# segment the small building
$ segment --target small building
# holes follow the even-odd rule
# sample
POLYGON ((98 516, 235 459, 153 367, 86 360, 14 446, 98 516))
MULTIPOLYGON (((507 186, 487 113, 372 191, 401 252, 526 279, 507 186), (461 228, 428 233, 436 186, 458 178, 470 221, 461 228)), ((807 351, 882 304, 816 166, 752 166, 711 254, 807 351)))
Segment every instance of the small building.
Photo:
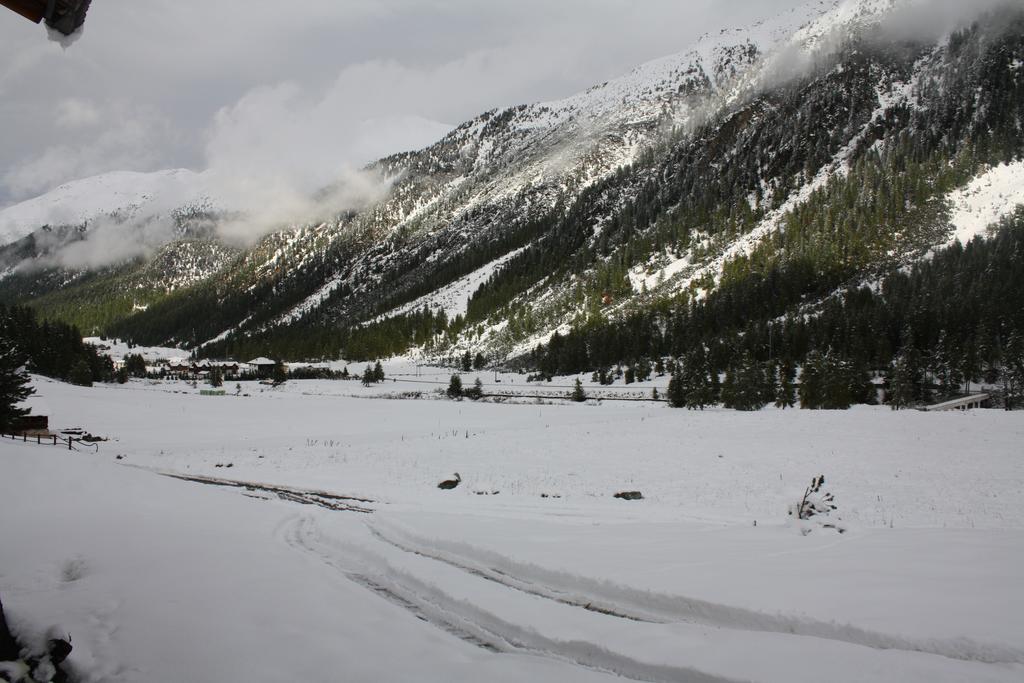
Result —
POLYGON ((238 363, 227 361, 229 362, 214 363, 215 366, 219 367, 222 373, 226 377, 236 377, 239 373, 239 365, 238 363))
POLYGON ((166 369, 167 375, 173 378, 184 379, 192 375, 192 368, 191 363, 184 359, 173 359, 168 362, 166 369))
POLYGON ((30 436, 41 435, 47 435, 49 432, 48 417, 41 415, 27 415, 18 418, 13 422, 12 433, 19 436, 26 435, 30 436))
POLYGON ((248 363, 255 375, 260 379, 270 379, 273 375, 274 369, 278 366, 278 362, 264 357, 260 357, 252 360, 248 363))

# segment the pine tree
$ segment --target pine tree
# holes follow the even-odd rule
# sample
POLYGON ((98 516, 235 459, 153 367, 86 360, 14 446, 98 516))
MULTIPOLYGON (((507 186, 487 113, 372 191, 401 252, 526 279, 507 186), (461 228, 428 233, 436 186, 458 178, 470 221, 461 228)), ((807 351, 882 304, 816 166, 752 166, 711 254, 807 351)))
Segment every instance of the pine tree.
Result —
POLYGON ((146 377, 147 372, 145 360, 141 354, 128 354, 124 360, 124 366, 126 370, 131 377, 142 378, 146 377))
POLYGON ((222 369, 218 366, 213 366, 211 369, 208 380, 211 387, 218 388, 223 385, 223 374, 222 369))
POLYGON ((754 411, 762 409, 766 403, 764 389, 766 382, 762 366, 748 352, 743 355, 738 364, 731 366, 727 371, 725 383, 722 388, 722 401, 725 407, 741 411, 754 411))
POLYGON ((575 381, 575 385, 571 395, 571 400, 580 403, 587 401, 587 396, 581 381, 578 377, 575 381))
POLYGON ((914 378, 909 359, 902 351, 893 361, 886 375, 886 384, 888 388, 886 398, 887 402, 893 410, 905 409, 913 404, 914 398, 914 378))
POLYGON ((852 403, 853 387, 858 387, 857 392, 864 396, 863 378, 853 370, 852 364, 838 357, 830 351, 824 354, 813 350, 807 357, 803 366, 799 393, 801 408, 835 410, 848 409, 852 403))
POLYGON ((1024 394, 1024 338, 1017 331, 1013 331, 1008 338, 1003 356, 1000 374, 1000 378, 1003 389, 1004 399, 1004 407, 1008 410, 1013 410, 1024 394))
POLYGON ((458 374, 452 374, 446 393, 449 398, 456 399, 463 397, 463 386, 461 378, 458 374))
POLYGON ((30 378, 25 367, 25 357, 19 353, 12 342, 5 337, 0 336, 0 432, 10 430, 16 420, 29 413, 28 409, 18 407, 22 402, 35 392, 30 386, 30 378))
POLYGON ((648 359, 643 359, 637 363, 635 367, 635 373, 636 381, 641 382, 646 382, 650 380, 652 373, 652 366, 648 359))
POLYGON ((475 357, 473 363, 473 367, 475 370, 479 370, 483 369, 486 365, 486 360, 483 354, 478 352, 475 357))
POLYGON ((931 358, 930 368, 937 381, 940 395, 944 397, 959 395, 962 382, 959 365, 955 359, 958 354, 953 350, 946 330, 942 330, 940 334, 931 358))
POLYGON ((878 401, 877 389, 873 380, 873 373, 869 371, 864 363, 849 361, 846 365, 846 372, 847 394, 850 404, 858 404, 877 405, 878 401))
POLYGON ((729 366, 726 370, 724 379, 721 388, 721 400, 723 405, 727 408, 733 409, 737 403, 738 389, 737 385, 738 383, 737 371, 735 366, 729 366))
POLYGON ((775 407, 783 409, 795 407, 796 401, 796 390, 795 383, 796 369, 794 364, 790 361, 784 361, 778 367, 778 380, 775 398, 775 407))
POLYGON ((373 370, 373 376, 374 382, 379 383, 385 381, 385 374, 381 364, 379 361, 376 361, 373 370))
POLYGON ((677 368, 670 380, 667 389, 666 398, 670 406, 674 408, 682 408, 686 406, 687 400, 687 396, 684 381, 681 374, 677 368))
POLYGON ((979 377, 988 384, 994 384, 998 381, 999 363, 998 348, 993 342, 993 337, 987 324, 983 322, 979 327, 976 334, 976 341, 974 345, 977 350, 979 377))
POLYGON ((859 381, 854 372, 850 362, 840 358, 830 351, 824 357, 823 369, 824 389, 824 400, 821 407, 827 410, 842 410, 849 409, 853 401, 851 387, 855 386, 859 381))
POLYGON ((467 350, 464 354, 461 359, 461 367, 464 372, 468 372, 472 370, 472 365, 473 359, 471 353, 467 350))
POLYGON ((363 373, 361 381, 364 387, 368 387, 376 382, 374 368, 368 365, 367 365, 363 373))
POLYGON ((472 400, 478 400, 483 398, 484 392, 482 382, 479 377, 475 379, 474 384, 471 388, 464 390, 463 395, 472 400))
POLYGON ((703 344, 698 344, 683 360, 681 373, 686 407, 691 410, 702 410, 715 402, 715 391, 709 376, 709 370, 707 354, 703 344))
POLYGON ((972 335, 962 349, 958 361, 957 370, 962 380, 965 384, 964 393, 971 394, 971 384, 979 381, 981 372, 981 357, 980 352, 983 345, 978 343, 978 339, 976 335, 972 335))
POLYGON ((68 378, 69 382, 78 386, 91 387, 93 383, 91 369, 88 363, 85 359, 79 359, 71 368, 68 378))

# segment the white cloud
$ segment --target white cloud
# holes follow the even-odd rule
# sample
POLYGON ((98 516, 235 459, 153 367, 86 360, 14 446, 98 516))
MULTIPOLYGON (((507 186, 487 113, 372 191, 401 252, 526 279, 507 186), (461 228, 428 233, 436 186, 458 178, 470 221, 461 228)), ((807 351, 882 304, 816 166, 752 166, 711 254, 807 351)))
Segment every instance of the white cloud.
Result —
POLYGON ((427 134, 442 130, 431 122, 455 124, 494 107, 566 96, 629 70, 639 62, 684 48, 703 31, 750 21, 800 0, 646 0, 642 4, 631 0, 521 0, 515 3, 483 3, 467 0, 308 0, 301 12, 280 3, 247 3, 243 11, 234 0, 207 0, 199 10, 191 3, 106 0, 91 7, 86 37, 66 52, 46 41, 39 28, 6 12, 0 25, 0 130, 17 132, 0 137, 0 203, 27 196, 82 173, 184 166, 200 170, 210 157, 246 158, 236 142, 257 140, 257 146, 302 172, 295 184, 305 186, 324 175, 323 170, 356 165, 368 157, 422 144, 427 134), (327 137, 306 135, 296 123, 274 135, 290 142, 288 146, 258 139, 258 128, 230 137, 219 123, 227 112, 248 126, 249 113, 261 105, 286 122, 305 121, 327 137), (110 101, 128 101, 135 111, 158 112, 167 126, 155 126, 143 145, 137 132, 128 131, 121 146, 114 137, 99 138, 119 124, 108 124, 110 101), (332 130, 324 120, 340 111, 341 117, 332 130), (306 156, 312 173, 294 159, 306 156), (98 138, 82 142, 85 129, 98 138), (345 130, 355 122, 364 132, 345 130), (210 129, 219 143, 201 134, 210 129))
POLYGON ((883 37, 887 39, 935 39, 951 31, 966 25, 983 13, 1005 6, 1024 6, 1024 0, 907 0, 888 17, 883 29, 883 37))
POLYGON ((57 103, 55 114, 55 122, 57 126, 64 128, 81 128, 94 126, 101 122, 101 113, 98 107, 90 101, 76 98, 67 98, 57 103))
POLYGON ((0 175, 0 182, 14 198, 22 198, 39 194, 68 181, 113 170, 155 170, 162 165, 162 152, 176 137, 170 124, 160 113, 148 108, 134 106, 125 101, 113 103, 101 108, 84 101, 69 99, 61 102, 56 108, 54 122, 58 128, 70 131, 71 135, 60 142, 46 145, 41 151, 25 159, 0 175))
POLYGON ((324 213, 353 208, 378 197, 384 180, 358 172, 365 164, 392 152, 423 147, 443 136, 450 128, 445 124, 399 113, 377 117, 376 113, 388 109, 380 100, 397 82, 377 77, 373 82, 346 70, 325 93, 313 94, 294 82, 254 89, 233 105, 218 111, 208 132, 205 152, 208 177, 217 197, 225 206, 243 208, 248 214, 246 221, 225 227, 225 235, 237 239, 250 239, 282 226, 326 217, 324 213), (331 197, 333 203, 313 202, 311 197, 326 186, 337 184, 341 193, 331 197))

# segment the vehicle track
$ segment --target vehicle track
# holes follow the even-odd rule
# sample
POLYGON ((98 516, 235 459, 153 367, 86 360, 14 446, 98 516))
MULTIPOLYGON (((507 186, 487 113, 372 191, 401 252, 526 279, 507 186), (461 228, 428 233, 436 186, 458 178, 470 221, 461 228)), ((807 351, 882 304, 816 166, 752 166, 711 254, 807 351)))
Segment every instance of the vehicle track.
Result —
MULTIPOLYGON (((366 525, 372 537, 389 547, 457 569, 469 575, 518 592, 617 619, 653 624, 685 623, 718 628, 820 638, 880 650, 914 652, 964 661, 994 664, 1024 664, 1024 650, 967 639, 912 639, 864 629, 851 625, 778 614, 769 614, 676 595, 660 594, 616 585, 520 563, 496 553, 462 544, 419 538, 405 530, 374 522, 366 525)), ((560 654, 505 635, 520 628, 506 623, 496 632, 461 617, 468 605, 456 611, 436 605, 423 596, 403 589, 399 582, 375 580, 376 572, 359 572, 296 540, 300 536, 289 535, 289 544, 316 554, 355 582, 426 621, 469 643, 493 652, 528 651, 560 658, 560 654)), ((341 512, 372 513, 374 500, 319 491, 200 476, 164 473, 168 477, 197 483, 272 494, 282 500, 341 512)), ((662 679, 632 676, 616 672, 628 678, 657 681, 662 679)), ((605 667, 578 662, 582 666, 611 671, 605 667)))
POLYGON ((661 594, 608 584, 590 579, 522 564, 493 552, 473 549, 461 544, 443 544, 418 538, 394 528, 385 533, 381 524, 369 524, 369 528, 375 538, 399 550, 443 563, 472 575, 524 593, 617 618, 648 623, 666 623, 681 622, 729 629, 814 637, 882 650, 914 652, 960 660, 993 664, 1024 664, 1024 651, 1004 646, 981 643, 965 638, 949 640, 937 639, 916 640, 868 630, 849 625, 784 615, 774 615, 676 595, 661 594))
POLYGON ((312 517, 307 516, 291 521, 284 533, 285 541, 294 548, 316 557, 341 573, 350 580, 411 613, 416 617, 465 641, 490 652, 539 656, 564 662, 598 672, 647 683, 741 683, 737 680, 712 675, 684 667, 646 663, 607 649, 595 643, 583 640, 565 641, 547 637, 532 629, 509 622, 468 602, 452 597, 437 587, 426 584, 414 576, 392 566, 384 558, 364 549, 324 538, 312 517))

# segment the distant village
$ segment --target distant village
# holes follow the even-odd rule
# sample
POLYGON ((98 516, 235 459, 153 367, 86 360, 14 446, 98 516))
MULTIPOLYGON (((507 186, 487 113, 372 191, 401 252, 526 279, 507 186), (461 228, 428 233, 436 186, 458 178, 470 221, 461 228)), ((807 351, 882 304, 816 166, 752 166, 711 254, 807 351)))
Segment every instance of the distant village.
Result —
MULTIPOLYGON (((203 360, 194 360, 186 358, 158 359, 145 364, 146 376, 164 379, 195 380, 206 380, 218 370, 224 380, 251 379, 270 379, 279 363, 271 359, 260 357, 247 362, 203 360)), ((124 360, 114 360, 115 371, 123 367, 127 368, 130 357, 126 356, 124 360)))
POLYGON ((287 363, 264 357, 255 358, 248 361, 199 359, 182 356, 155 357, 152 349, 116 348, 102 340, 87 340, 95 346, 99 352, 110 356, 116 376, 142 378, 210 382, 218 385, 222 382, 263 380, 268 381, 282 381, 286 379, 346 379, 350 377, 347 368, 337 372, 326 363, 287 363))

